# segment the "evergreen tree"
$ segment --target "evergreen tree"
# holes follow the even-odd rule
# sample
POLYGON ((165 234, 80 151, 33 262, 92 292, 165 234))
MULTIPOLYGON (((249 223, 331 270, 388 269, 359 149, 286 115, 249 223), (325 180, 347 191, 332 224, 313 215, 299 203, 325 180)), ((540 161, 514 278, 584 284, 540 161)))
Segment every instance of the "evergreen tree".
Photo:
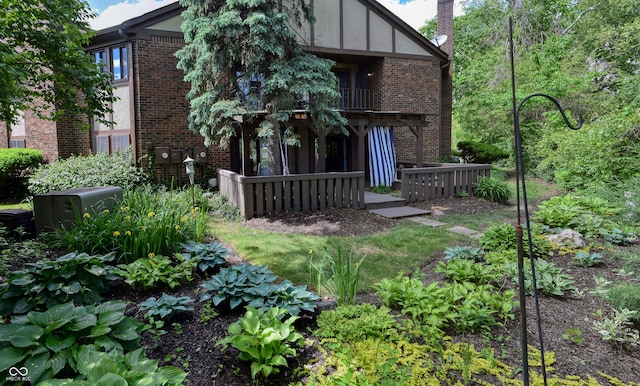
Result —
POLYGON ((277 157, 279 144, 290 145, 299 143, 291 128, 286 126, 302 96, 308 96, 308 109, 315 128, 321 133, 336 131, 345 133, 346 120, 332 106, 339 96, 336 77, 331 71, 333 62, 302 51, 293 28, 301 27, 303 21, 313 22, 312 10, 305 0, 180 0, 184 7, 182 28, 185 39, 185 47, 177 52, 178 68, 185 72, 184 79, 192 85, 187 97, 190 103, 189 129, 204 136, 206 145, 219 144, 225 145, 241 125, 260 116, 266 117, 257 124, 258 137, 275 139, 271 154, 277 157))

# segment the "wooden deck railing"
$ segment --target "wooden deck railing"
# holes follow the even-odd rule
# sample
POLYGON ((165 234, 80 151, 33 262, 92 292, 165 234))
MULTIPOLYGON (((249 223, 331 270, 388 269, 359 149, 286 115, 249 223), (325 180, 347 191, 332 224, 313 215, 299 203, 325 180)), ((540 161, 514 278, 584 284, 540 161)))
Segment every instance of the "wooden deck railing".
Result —
POLYGON ((408 202, 423 201, 429 199, 454 197, 462 192, 473 194, 475 190, 475 184, 479 177, 490 177, 491 165, 479 164, 437 164, 430 167, 416 168, 406 168, 401 171, 401 191, 402 197, 408 202))
POLYGON ((285 211, 298 211, 309 212, 332 208, 364 208, 364 191, 365 185, 364 172, 303 174, 284 176, 245 176, 226 170, 219 170, 219 185, 220 193, 228 198, 233 206, 240 209, 242 215, 246 219, 274 212, 285 211))

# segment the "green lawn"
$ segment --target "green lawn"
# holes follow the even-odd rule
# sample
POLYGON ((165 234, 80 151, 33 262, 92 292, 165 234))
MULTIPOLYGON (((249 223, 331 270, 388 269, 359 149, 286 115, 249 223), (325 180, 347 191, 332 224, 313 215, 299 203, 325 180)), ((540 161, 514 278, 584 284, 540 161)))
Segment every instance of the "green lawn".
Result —
POLYGON ((209 232, 222 241, 229 244, 234 251, 245 260, 255 264, 265 264, 282 279, 288 279, 297 284, 312 284, 310 265, 311 258, 318 262, 326 251, 335 256, 339 247, 343 253, 354 253, 358 260, 367 255, 361 267, 360 290, 368 290, 375 283, 384 278, 390 278, 401 272, 410 273, 416 268, 428 262, 447 247, 468 241, 467 237, 448 232, 444 227, 434 228, 407 221, 387 231, 362 237, 333 237, 294 234, 274 233, 248 228, 237 222, 230 222, 214 219, 210 223, 209 232))

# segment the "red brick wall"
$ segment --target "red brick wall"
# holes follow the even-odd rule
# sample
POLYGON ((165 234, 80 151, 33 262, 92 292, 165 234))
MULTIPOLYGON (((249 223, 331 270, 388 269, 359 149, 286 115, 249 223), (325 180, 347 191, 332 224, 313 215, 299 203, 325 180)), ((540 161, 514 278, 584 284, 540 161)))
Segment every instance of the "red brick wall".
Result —
MULTIPOLYGON (((190 88, 183 80, 184 72, 176 68, 177 60, 173 54, 184 45, 183 38, 160 36, 152 36, 152 40, 138 40, 133 43, 134 79, 135 90, 134 92, 136 136, 135 140, 137 153, 139 157, 147 154, 147 144, 151 143, 153 147, 168 147, 178 150, 189 150, 196 146, 203 146, 204 140, 202 136, 193 132, 188 129, 188 122, 189 104, 185 97, 190 88)), ((230 156, 228 151, 222 151, 218 146, 209 148, 206 163, 207 168, 230 168, 230 156)), ((157 172, 161 175, 183 170, 183 166, 159 166, 157 172)))
POLYGON ((64 159, 69 157, 72 155, 92 155, 91 138, 91 134, 88 128, 88 122, 86 118, 80 120, 69 115, 63 115, 57 123, 58 158, 64 159))
MULTIPOLYGON (((383 111, 397 111, 409 113, 425 113, 428 117, 428 121, 423 133, 423 140, 424 162, 437 162, 441 156, 441 148, 442 136, 446 137, 446 130, 441 133, 439 116, 441 112, 440 97, 440 68, 438 62, 434 63, 428 60, 386 57, 381 64, 381 98, 383 111)), ((396 145, 396 155, 398 163, 416 163, 416 137, 410 128, 394 128, 394 138, 396 145)))

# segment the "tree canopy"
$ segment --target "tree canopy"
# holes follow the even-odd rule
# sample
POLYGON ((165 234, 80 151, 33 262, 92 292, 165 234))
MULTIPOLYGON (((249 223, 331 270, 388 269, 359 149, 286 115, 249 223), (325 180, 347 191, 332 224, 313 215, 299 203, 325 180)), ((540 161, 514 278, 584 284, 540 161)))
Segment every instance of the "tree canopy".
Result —
POLYGON ((225 143, 235 134, 241 123, 256 118, 259 110, 266 118, 258 123, 258 135, 262 137, 282 136, 283 141, 288 144, 296 144, 296 138, 291 128, 286 127, 283 133, 281 129, 292 116, 297 104, 305 100, 315 127, 324 132, 335 130, 344 132, 345 120, 338 112, 330 108, 338 98, 337 80, 331 69, 333 62, 304 52, 298 43, 294 29, 300 26, 303 21, 313 22, 312 9, 305 0, 215 0, 180 0, 184 8, 182 29, 185 39, 185 47, 177 52, 178 68, 185 72, 184 80, 192 85, 187 97, 190 103, 189 126, 191 130, 202 135, 206 145, 225 143))
POLYGON ((585 187, 591 184, 601 184, 640 176, 640 95, 637 88, 640 83, 640 4, 635 0, 535 0, 529 1, 475 0, 466 3, 465 14, 454 19, 454 119, 460 126, 459 138, 469 140, 475 140, 497 145, 514 153, 508 18, 512 16, 514 29, 515 73, 518 103, 529 94, 544 93, 556 98, 574 119, 581 113, 587 122, 582 129, 574 132, 567 129, 555 107, 544 98, 532 99, 521 108, 520 119, 527 169, 568 189, 585 187))
POLYGON ((41 118, 56 120, 63 114, 75 116, 79 114, 102 116, 110 110, 110 102, 114 101, 108 73, 103 73, 86 52, 84 48, 93 34, 88 25, 88 19, 94 16, 89 10, 87 3, 81 0, 3 0, 0 9, 0 79, 0 120, 9 123, 14 122, 23 111, 32 110, 41 118))

